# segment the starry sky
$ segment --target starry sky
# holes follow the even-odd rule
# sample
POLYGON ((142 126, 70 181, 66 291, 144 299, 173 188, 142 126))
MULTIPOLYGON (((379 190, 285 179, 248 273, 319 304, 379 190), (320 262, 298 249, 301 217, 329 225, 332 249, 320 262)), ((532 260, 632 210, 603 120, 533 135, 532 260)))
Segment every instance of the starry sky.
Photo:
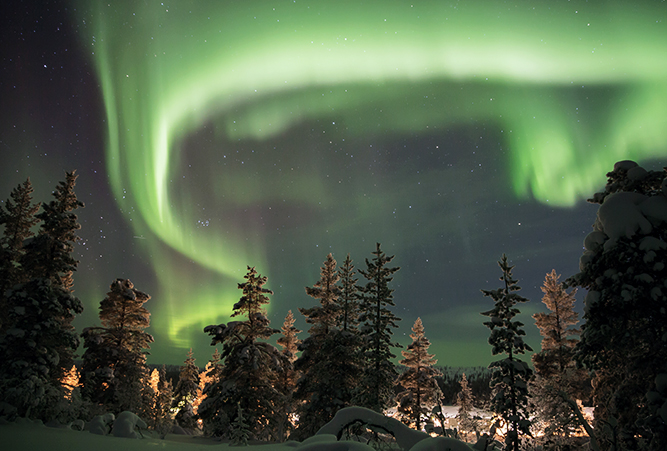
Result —
POLYGON ((152 346, 149 363, 180 364, 191 347, 202 367, 213 351, 202 327, 227 321, 248 265, 256 266, 274 292, 268 314, 277 329, 290 308, 301 330, 308 328, 296 308, 314 306, 303 287, 314 284, 329 251, 341 263, 349 252, 356 266, 363 268, 377 241, 402 269, 394 276, 395 313, 403 319, 394 336, 406 346, 413 321, 420 316, 441 366, 484 366, 493 360, 481 313, 492 306, 479 290, 500 287, 497 261, 506 252, 529 303, 520 306, 529 344, 539 350, 540 336, 529 315, 544 310, 539 288, 552 268, 565 277, 576 274, 584 237, 591 229, 597 208, 584 200, 605 185, 605 175, 617 160, 632 159, 652 170, 667 165, 667 9, 659 2, 517 1, 282 1, 2 2, 1 27, 0 198, 7 199, 12 188, 30 177, 35 187, 35 201, 46 201, 66 170, 78 170, 77 195, 87 206, 78 212, 81 225, 75 289, 86 310, 74 322, 79 329, 99 323, 97 307, 115 278, 131 278, 136 288, 150 294, 152 346))

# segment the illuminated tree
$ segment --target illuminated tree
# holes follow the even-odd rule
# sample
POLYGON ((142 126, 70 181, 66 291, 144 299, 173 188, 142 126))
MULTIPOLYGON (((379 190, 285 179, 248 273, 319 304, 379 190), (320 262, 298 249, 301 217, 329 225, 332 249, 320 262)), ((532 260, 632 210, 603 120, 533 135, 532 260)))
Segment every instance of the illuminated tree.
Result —
POLYGON ((144 381, 148 379, 148 370, 146 366, 146 354, 154 338, 144 331, 150 325, 150 313, 143 305, 150 299, 149 295, 135 289, 131 281, 127 279, 117 279, 110 285, 110 290, 100 304, 100 319, 103 327, 91 327, 84 329, 83 334, 85 351, 83 355, 82 378, 84 397, 96 404, 101 404, 114 413, 119 413, 125 410, 138 412, 143 408, 142 393, 144 381))
POLYGON ((361 349, 364 368, 355 398, 355 404, 372 409, 378 412, 382 412, 393 403, 394 396, 393 389, 395 380, 398 374, 391 360, 396 357, 390 350, 394 347, 400 347, 400 345, 391 341, 392 329, 397 327, 396 323, 401 320, 388 308, 394 306, 392 294, 394 290, 388 287, 399 267, 386 267, 395 257, 386 255, 381 249, 381 245, 377 242, 376 250, 372 253, 375 257, 371 260, 366 259, 367 270, 359 270, 360 274, 366 278, 367 282, 365 286, 360 289, 360 311, 359 318, 361 335, 363 340, 361 349))
POLYGON ((171 407, 173 400, 173 387, 171 381, 166 378, 166 368, 164 364, 160 370, 154 405, 153 429, 159 432, 162 438, 171 431, 173 424, 173 420, 171 412, 171 407))
POLYGON ((531 423, 528 411, 528 392, 527 385, 532 375, 532 371, 525 362, 519 359, 518 355, 533 350, 522 340, 525 333, 522 322, 513 319, 520 311, 514 306, 518 303, 529 301, 515 293, 521 289, 512 275, 513 266, 508 265, 507 257, 503 254, 502 259, 498 263, 502 271, 500 279, 504 284, 501 288, 494 290, 482 290, 484 296, 491 297, 495 304, 493 309, 481 314, 491 319, 483 324, 492 331, 488 342, 492 347, 492 355, 505 354, 505 358, 491 363, 489 367, 492 371, 491 385, 494 390, 494 397, 492 401, 492 409, 505 422, 507 429, 505 440, 506 450, 519 451, 520 435, 530 435, 529 427, 531 423))
POLYGON ((413 341, 406 350, 401 352, 404 358, 399 363, 408 367, 397 379, 397 385, 404 390, 398 394, 398 410, 402 417, 402 421, 408 425, 414 425, 415 429, 422 430, 422 418, 426 417, 441 395, 437 382, 435 378, 441 374, 434 366, 437 362, 433 355, 428 353, 430 342, 424 335, 424 330, 421 319, 417 318, 413 326, 411 337, 413 341))
POLYGON ((210 435, 229 437, 229 431, 238 413, 239 404, 246 415, 252 438, 262 440, 276 439, 275 427, 280 420, 276 418, 277 406, 283 405, 282 395, 275 386, 279 378, 282 360, 280 352, 271 344, 259 340, 266 340, 280 331, 271 328, 263 306, 268 304, 271 291, 263 287, 268 278, 258 274, 254 267, 248 267, 248 273, 244 276, 247 281, 237 285, 243 292, 241 299, 234 305, 232 317, 245 316, 244 320, 231 322, 224 324, 208 326, 203 330, 212 336, 212 346, 222 342, 224 364, 218 381, 213 383, 205 392, 207 396, 199 406, 198 415, 204 422, 204 431, 210 435))
POLYGON ((193 355, 192 349, 189 350, 184 364, 180 369, 179 379, 174 392, 174 398, 172 404, 172 408, 177 411, 175 419, 179 425, 185 428, 192 429, 196 428, 196 422, 194 417, 193 406, 194 400, 196 399, 199 386, 199 370, 195 363, 195 359, 193 355))
POLYGON ((585 371, 577 366, 574 360, 574 350, 578 340, 572 337, 579 335, 580 331, 572 327, 578 323, 578 314, 573 310, 576 290, 568 293, 559 281, 559 277, 554 269, 546 277, 541 289, 544 294, 542 301, 549 309, 549 313, 539 313, 532 315, 542 336, 541 351, 533 355, 532 359, 535 369, 535 377, 529 385, 537 421, 543 424, 545 434, 541 441, 557 442, 563 445, 569 441, 569 437, 581 428, 577 413, 571 408, 574 400, 583 398, 587 376, 585 371))
POLYGON ((77 369, 75 365, 73 365, 69 372, 65 376, 61 382, 61 384, 65 389, 65 395, 67 399, 72 400, 72 394, 73 390, 79 386, 79 375, 77 369))
POLYGON ((595 430, 602 449, 667 449, 667 348, 665 341, 667 334, 667 289, 663 283, 667 278, 667 171, 647 171, 632 161, 622 161, 615 164, 604 191, 595 194, 589 202, 600 204, 592 231, 584 241, 585 250, 580 260, 580 272, 566 281, 569 285, 587 289, 581 338, 576 348, 576 358, 593 372, 593 402, 595 406, 595 430))
POLYGON ((474 405, 474 398, 471 387, 469 385, 465 373, 463 373, 460 383, 461 390, 457 395, 457 404, 459 407, 456 417, 460 431, 467 433, 473 432, 477 433, 479 421, 473 417, 472 412, 474 405))
POLYGON ((29 178, 24 183, 17 186, 11 193, 4 205, 0 205, 0 225, 4 225, 4 231, 0 241, 0 334, 9 329, 7 313, 12 306, 7 305, 5 292, 15 285, 26 281, 26 276, 20 265, 25 253, 23 246, 25 241, 35 235, 31 230, 39 221, 35 216, 41 204, 32 205, 32 198, 33 188, 29 178))
POLYGON ((192 407, 194 415, 197 415, 199 406, 206 397, 205 391, 209 386, 218 381, 222 370, 221 358, 222 358, 217 348, 216 348, 211 359, 207 363, 204 370, 199 375, 199 381, 195 401, 194 399, 192 407))
POLYGON ((301 331, 294 326, 295 319, 290 309, 285 319, 281 329, 282 335, 276 342, 283 348, 281 352, 283 359, 283 369, 279 375, 279 379, 277 385, 278 390, 283 394, 283 404, 280 409, 280 422, 281 426, 278 429, 278 435, 281 439, 285 439, 290 432, 293 426, 291 418, 296 409, 297 401, 294 396, 294 392, 296 388, 298 376, 298 372, 294 369, 294 364, 297 359, 298 348, 300 341, 297 336, 301 331))

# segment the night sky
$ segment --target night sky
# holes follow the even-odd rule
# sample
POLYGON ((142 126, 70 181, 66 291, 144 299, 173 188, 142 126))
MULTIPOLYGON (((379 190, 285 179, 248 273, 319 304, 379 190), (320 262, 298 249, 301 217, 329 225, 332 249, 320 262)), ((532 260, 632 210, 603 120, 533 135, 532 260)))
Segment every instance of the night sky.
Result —
POLYGON ((565 278, 577 272, 584 237, 590 232, 597 208, 584 200, 603 187, 606 174, 617 160, 632 159, 651 170, 667 165, 667 8, 660 2, 525 1, 521 2, 378 1, 126 2, 9 2, 1 5, 0 140, 0 198, 6 199, 14 187, 30 176, 35 188, 34 201, 46 201, 66 170, 78 170, 77 195, 83 202, 75 291, 86 307, 75 323, 78 329, 98 323, 98 307, 114 278, 127 278, 153 298, 145 305, 152 313, 150 333, 156 337, 148 363, 180 364, 191 346, 202 367, 214 351, 202 327, 227 321, 248 264, 270 279, 266 286, 274 291, 268 312, 276 329, 291 308, 301 329, 308 329, 296 308, 314 306, 303 287, 312 286, 329 251, 341 264, 347 253, 361 269, 378 241, 401 269, 394 277, 395 313, 403 319, 394 335, 405 345, 415 318, 420 317, 441 366, 487 365, 493 358, 481 314, 493 304, 479 290, 500 287, 498 261, 505 252, 530 303, 520 305, 529 343, 538 350, 540 337, 530 315, 544 309, 539 288, 552 268, 565 278))

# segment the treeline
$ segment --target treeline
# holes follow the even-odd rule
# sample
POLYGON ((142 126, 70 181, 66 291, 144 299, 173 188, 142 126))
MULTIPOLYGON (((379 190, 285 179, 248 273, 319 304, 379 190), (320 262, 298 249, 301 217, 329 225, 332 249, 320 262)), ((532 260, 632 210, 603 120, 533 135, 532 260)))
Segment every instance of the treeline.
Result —
POLYGON ((601 205, 593 231, 586 239, 579 272, 562 283, 555 270, 547 274, 542 289, 547 312, 533 316, 543 338, 540 349, 532 357, 532 367, 521 358, 531 348, 523 341, 525 325, 515 319, 524 298, 505 254, 499 261, 501 287, 481 291, 494 305, 484 313, 492 354, 499 356, 486 371, 453 374, 439 369, 421 320, 417 319, 398 366, 393 363, 400 346, 391 337, 400 319, 394 313, 392 278, 398 269, 379 244, 358 268, 348 254, 340 266, 331 253, 325 257, 318 280, 305 288, 314 305, 298 309, 310 327, 302 338, 290 310, 279 330, 272 327, 264 310, 272 294, 267 279, 249 265, 229 322, 205 327, 215 351, 202 372, 189 352, 174 384, 164 369, 150 371, 145 356, 154 338, 145 332, 151 316, 144 306, 149 297, 126 279, 116 279, 100 305, 100 326, 85 328, 79 336, 70 324, 82 305, 72 293, 72 274, 78 262, 71 256, 79 226, 73 211, 83 206, 74 196, 75 174, 68 173, 47 205, 32 205, 30 180, 17 187, 1 211, 0 221, 6 227, 0 242, 1 270, 0 398, 15 409, 15 415, 65 422, 111 412, 133 411, 162 434, 178 428, 219 436, 241 445, 251 439, 266 441, 302 440, 314 434, 343 407, 357 405, 383 413, 395 409, 398 419, 416 429, 473 440, 486 433, 504 442, 504 448, 576 449, 584 444, 590 449, 667 449, 667 361, 667 181, 666 172, 646 171, 632 162, 619 162, 609 174, 605 190, 590 200, 601 205), (579 319, 573 308, 576 288, 588 289, 583 324, 578 328, 579 319), (459 406, 455 430, 448 429, 443 407, 454 402, 459 406), (79 373, 71 364, 81 337, 84 349, 79 373), (595 408, 595 419, 584 416, 580 400, 588 400, 595 408), (479 416, 480 407, 495 414, 491 424, 479 416), (270 343, 277 334, 277 347, 270 343))

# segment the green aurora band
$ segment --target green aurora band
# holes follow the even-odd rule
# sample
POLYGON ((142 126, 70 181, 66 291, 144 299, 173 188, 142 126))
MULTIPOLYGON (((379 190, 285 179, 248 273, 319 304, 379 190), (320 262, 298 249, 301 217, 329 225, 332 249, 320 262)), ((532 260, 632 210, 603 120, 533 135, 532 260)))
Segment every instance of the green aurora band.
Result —
MULTIPOLYGON (((108 124, 106 166, 117 201, 150 252, 170 313, 157 320, 176 346, 191 346, 185 329, 209 324, 225 303, 230 306, 239 298, 234 282, 240 281, 249 262, 266 275, 268 268, 262 241, 254 225, 229 223, 224 234, 217 228, 198 227, 197 187, 177 181, 187 138, 212 122, 226 140, 268 141, 307 121, 321 120, 342 125, 348 135, 360 136, 379 127, 404 135, 444 126, 482 120, 495 124, 509 155, 505 162, 515 196, 567 207, 594 192, 613 163, 620 159, 643 160, 663 156, 667 142, 667 9, 659 3, 519 1, 511 4, 489 1, 261 1, 242 2, 81 2, 77 12, 100 79, 108 124), (192 260, 219 279, 212 285, 192 274, 184 276, 169 262, 175 255, 192 260)), ((311 178, 292 178, 288 187, 275 188, 287 180, 248 180, 248 175, 233 173, 202 175, 230 216, 271 196, 317 209, 336 203, 336 198, 311 178)))

